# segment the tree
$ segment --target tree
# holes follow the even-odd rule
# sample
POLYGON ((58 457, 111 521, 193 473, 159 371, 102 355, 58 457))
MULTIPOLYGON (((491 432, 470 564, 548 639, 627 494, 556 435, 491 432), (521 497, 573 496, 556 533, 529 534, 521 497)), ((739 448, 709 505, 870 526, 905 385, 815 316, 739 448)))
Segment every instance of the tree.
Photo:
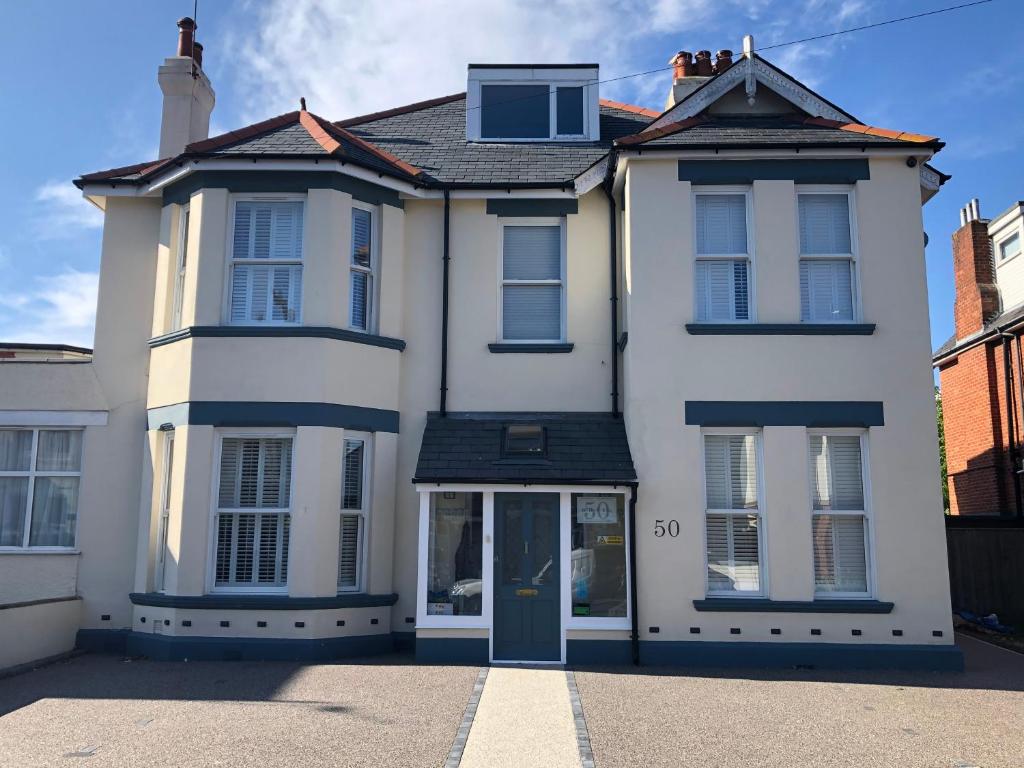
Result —
POLYGON ((941 477, 943 503, 945 515, 950 513, 950 507, 947 469, 946 446, 945 441, 943 409, 941 391, 937 385, 934 390, 939 448, 940 471, 941 477))

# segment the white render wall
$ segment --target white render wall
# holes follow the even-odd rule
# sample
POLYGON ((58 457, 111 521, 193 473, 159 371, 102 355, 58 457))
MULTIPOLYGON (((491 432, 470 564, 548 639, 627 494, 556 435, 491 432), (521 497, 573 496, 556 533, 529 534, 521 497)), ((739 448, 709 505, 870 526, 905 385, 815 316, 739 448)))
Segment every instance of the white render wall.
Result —
MULTIPOLYGON (((870 161, 871 179, 855 185, 864 321, 878 324, 872 336, 691 336, 682 327, 693 320, 693 221, 690 183, 678 181, 675 160, 632 160, 628 169, 627 246, 629 343, 624 353, 627 429, 640 484, 637 518, 641 637, 645 640, 689 639, 688 626, 702 626, 701 640, 952 643, 930 359, 927 301, 917 174, 898 158, 870 161), (856 400, 884 402, 885 426, 869 429, 868 454, 877 599, 896 603, 892 615, 697 613, 691 602, 704 596, 703 527, 703 472, 700 427, 684 424, 684 403, 689 400, 856 400), (678 538, 653 536, 654 519, 677 519, 682 530, 678 538), (769 636, 768 626, 782 627, 781 636, 769 636), (662 627, 658 636, 646 634, 650 625, 662 627), (864 629, 861 638, 851 638, 850 628, 864 629), (905 630, 902 638, 891 637, 893 627, 905 630), (730 634, 729 627, 747 628, 739 636, 730 634), (810 637, 810 627, 823 629, 822 636, 810 637)), ((767 549, 766 578, 771 599, 806 600, 814 596, 806 429, 802 427, 768 427, 763 430, 764 534, 767 549)), ((799 321, 795 192, 790 182, 754 183, 755 273, 759 323, 799 321)))

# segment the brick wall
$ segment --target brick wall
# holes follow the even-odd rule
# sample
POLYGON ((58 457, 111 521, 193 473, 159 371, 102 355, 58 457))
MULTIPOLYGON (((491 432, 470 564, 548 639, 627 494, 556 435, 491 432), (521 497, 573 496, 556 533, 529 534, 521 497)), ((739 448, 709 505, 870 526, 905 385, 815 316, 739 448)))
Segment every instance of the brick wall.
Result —
POLYGON ((976 220, 968 222, 954 233, 952 238, 954 269, 955 295, 954 314, 956 338, 963 339, 981 330, 987 320, 998 314, 1000 307, 999 291, 996 285, 995 270, 988 231, 987 222, 976 220))

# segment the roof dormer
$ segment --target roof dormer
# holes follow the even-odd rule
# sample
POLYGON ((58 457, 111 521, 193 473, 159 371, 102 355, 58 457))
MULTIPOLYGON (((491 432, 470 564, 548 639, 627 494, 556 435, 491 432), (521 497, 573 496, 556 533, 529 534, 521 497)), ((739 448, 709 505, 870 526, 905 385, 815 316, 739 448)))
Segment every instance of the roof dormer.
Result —
POLYGON ((468 68, 467 107, 467 141, 496 142, 596 141, 600 139, 598 71, 598 64, 470 64, 468 68))

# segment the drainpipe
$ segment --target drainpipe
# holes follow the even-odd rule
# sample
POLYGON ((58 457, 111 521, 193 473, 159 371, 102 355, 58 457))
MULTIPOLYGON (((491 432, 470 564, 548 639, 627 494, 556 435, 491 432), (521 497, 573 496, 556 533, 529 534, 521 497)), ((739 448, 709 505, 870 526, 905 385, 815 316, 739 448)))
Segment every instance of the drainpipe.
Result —
POLYGON ((612 400, 612 413, 614 417, 619 417, 618 360, 618 332, 617 313, 618 309, 617 280, 617 245, 616 224, 617 208, 611 185, 611 177, 607 177, 602 186, 608 201, 610 270, 611 338, 612 400))
MULTIPOLYGON (((1024 359, 1022 359, 1021 338, 1019 334, 1013 334, 1016 340, 1017 356, 1018 390, 1021 410, 1024 414, 1024 359)), ((1020 503, 1017 506, 1017 518, 1024 518, 1024 509, 1020 503)), ((1015 467, 1015 474, 1019 479, 1020 473, 1015 467)))
POLYGON ((633 483, 630 503, 629 524, 630 589, 629 597, 631 610, 631 650, 633 665, 640 666, 639 637, 639 623, 637 593, 636 521, 636 504, 638 496, 638 483, 633 483))
POLYGON ((440 395, 440 412, 442 416, 447 416, 447 369, 448 347, 449 295, 450 236, 450 190, 444 189, 443 236, 443 276, 442 299, 441 362, 440 395))
POLYGON ((1004 331, 1000 331, 1003 349, 1005 386, 1005 409, 1007 417, 1007 430, 1008 450, 1013 481, 1015 513, 1018 518, 1024 515, 1022 510, 1021 489, 1021 482, 1018 463, 1018 455, 1014 425, 1015 419, 1015 409, 1013 405, 1013 380, 1011 358, 1010 341, 1014 336, 1004 331))

